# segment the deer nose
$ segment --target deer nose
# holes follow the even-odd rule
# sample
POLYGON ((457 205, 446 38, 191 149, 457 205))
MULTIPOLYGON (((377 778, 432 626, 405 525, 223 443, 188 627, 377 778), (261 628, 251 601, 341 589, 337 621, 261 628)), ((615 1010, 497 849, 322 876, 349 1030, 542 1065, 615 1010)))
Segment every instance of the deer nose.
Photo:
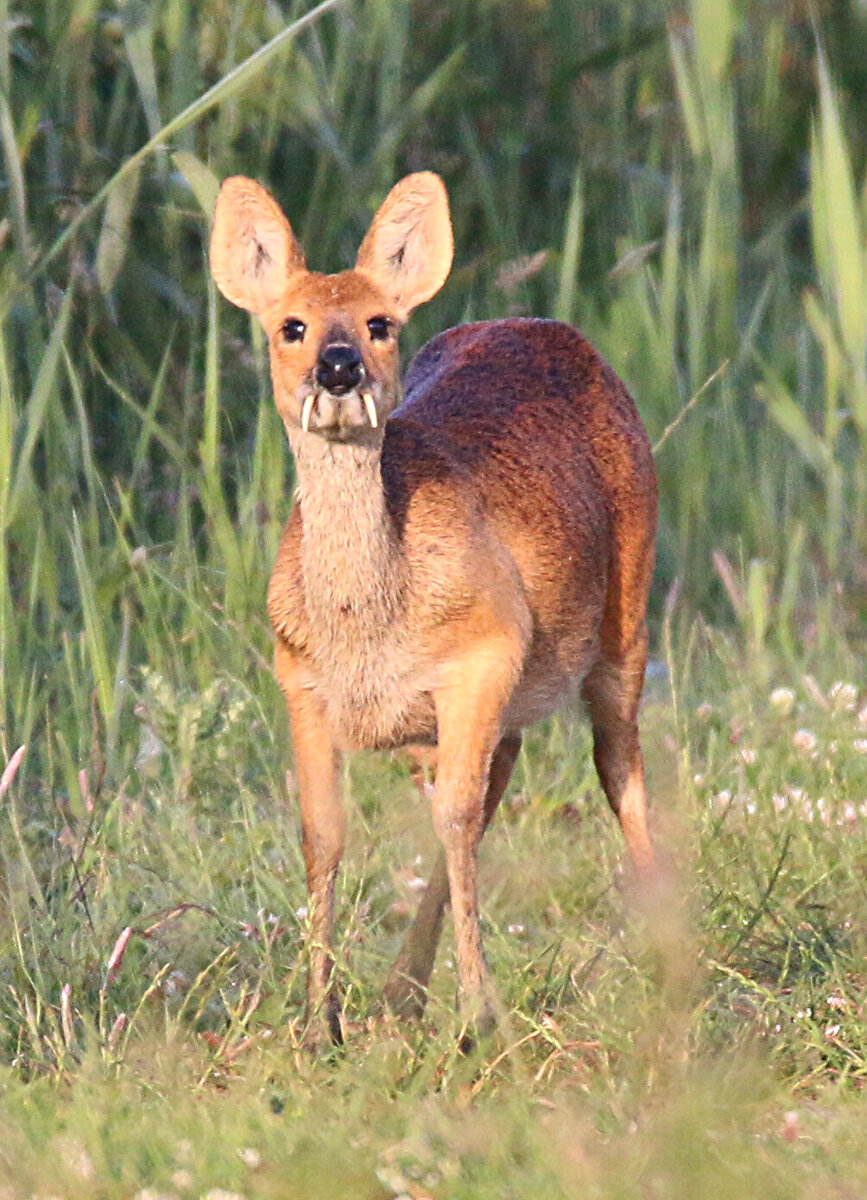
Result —
POLYGON ((334 343, 326 346, 320 352, 316 369, 316 380, 319 385, 334 395, 343 395, 359 385, 363 377, 364 371, 362 359, 358 350, 351 345, 334 343))

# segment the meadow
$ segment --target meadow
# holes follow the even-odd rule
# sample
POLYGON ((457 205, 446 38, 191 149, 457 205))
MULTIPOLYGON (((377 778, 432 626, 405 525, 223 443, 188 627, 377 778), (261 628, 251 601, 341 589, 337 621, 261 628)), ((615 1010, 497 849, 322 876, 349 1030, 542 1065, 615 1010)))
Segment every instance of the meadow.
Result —
POLYGON ((867 1077, 867 683, 863 674, 867 591, 867 19, 860 4, 736 0, 327 0, 318 6, 286 0, 0 0, 0 1048, 0 1200, 311 1198, 675 1197, 846 1200, 867 1194, 863 1091, 867 1077), (636 904, 619 833, 592 772, 589 732, 576 711, 532 730, 481 858, 484 937, 503 1012, 497 1034, 462 1056, 448 929, 422 1021, 402 1026, 384 1010, 379 991, 434 858, 426 776, 400 756, 358 755, 348 765, 349 847, 339 883, 337 968, 345 994, 346 1048, 314 1057, 303 1048, 305 893, 286 717, 271 670, 264 590, 292 493, 292 465, 272 402, 262 330, 218 299, 206 265, 208 219, 220 179, 245 172, 275 191, 318 270, 348 266, 373 211, 400 174, 429 166, 449 185, 458 254, 450 281, 405 332, 406 358, 437 330, 464 320, 527 313, 575 321, 630 385, 655 445, 662 508, 643 731, 655 836, 674 884, 664 904, 636 904))

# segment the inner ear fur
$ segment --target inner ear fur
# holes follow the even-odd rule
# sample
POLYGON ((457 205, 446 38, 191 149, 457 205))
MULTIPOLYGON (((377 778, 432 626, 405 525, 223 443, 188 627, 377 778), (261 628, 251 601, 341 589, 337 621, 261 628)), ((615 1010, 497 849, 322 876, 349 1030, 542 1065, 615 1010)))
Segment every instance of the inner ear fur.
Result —
POLYGON ((253 180, 242 176, 234 176, 225 180, 218 195, 210 243, 210 265, 217 287, 230 302, 259 315, 280 297, 290 276, 305 269, 304 256, 288 221, 277 203, 267 190, 253 180))
POLYGON ((418 305, 431 298, 442 286, 450 271, 453 255, 453 239, 446 189, 440 177, 431 172, 420 172, 407 176, 394 186, 377 212, 358 253, 356 269, 366 274, 405 317, 418 305))

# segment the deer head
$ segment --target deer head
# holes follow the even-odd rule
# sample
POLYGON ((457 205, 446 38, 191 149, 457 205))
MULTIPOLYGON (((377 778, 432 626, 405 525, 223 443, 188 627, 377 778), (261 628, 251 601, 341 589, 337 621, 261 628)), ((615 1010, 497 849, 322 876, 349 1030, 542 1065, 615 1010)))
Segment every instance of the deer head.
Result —
POLYGON ((413 309, 433 296, 442 286, 452 265, 453 243, 446 191, 440 178, 431 172, 411 174, 395 185, 376 214, 360 248, 354 268, 331 276, 309 271, 290 224, 271 195, 256 182, 241 176, 226 179, 218 196, 210 248, 211 267, 216 283, 227 300, 259 316, 268 337, 275 402, 292 440, 300 433, 339 442, 380 441, 384 421, 401 398, 397 335, 413 309))

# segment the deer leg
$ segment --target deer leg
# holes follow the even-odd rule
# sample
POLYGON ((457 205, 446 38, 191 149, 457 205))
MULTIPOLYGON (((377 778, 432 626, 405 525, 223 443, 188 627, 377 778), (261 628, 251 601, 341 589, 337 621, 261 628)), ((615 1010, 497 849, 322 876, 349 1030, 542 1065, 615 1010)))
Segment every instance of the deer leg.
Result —
POLYGON ((438 767, 432 805, 434 827, 444 852, 455 933, 461 1009, 464 1018, 483 1030, 492 1028, 496 1021, 491 985, 481 945, 477 889, 477 851, 485 825, 485 806, 491 762, 500 740, 500 724, 521 666, 523 646, 505 636, 476 646, 448 667, 435 694, 438 730, 438 767))
POLYGON ((295 767, 298 785, 302 833, 302 846, 306 869, 310 930, 306 1020, 314 1042, 326 1038, 339 1045, 342 1041, 339 997, 333 982, 332 934, 335 880, 344 849, 345 815, 341 797, 340 758, 334 748, 323 706, 312 691, 300 684, 297 659, 278 642, 275 658, 275 672, 286 697, 292 731, 295 767))
MULTIPOLYGON (((427 887, 422 896, 416 916, 406 935, 400 952, 390 970, 384 993, 387 1004, 398 1015, 404 1017, 420 1017, 427 998, 426 993, 442 929, 445 908, 449 899, 449 884, 445 853, 441 849, 427 887)), ((484 802, 483 832, 490 822, 506 788, 521 745, 521 736, 517 734, 503 737, 492 756, 484 802)))
POLYGON ((618 658, 606 658, 597 663, 585 679, 582 690, 591 719, 594 745, 594 761, 601 784, 611 807, 618 819, 634 866, 640 875, 649 876, 655 868, 655 857, 647 826, 644 769, 637 722, 637 713, 644 680, 647 652, 647 634, 643 630, 627 653, 618 658))

